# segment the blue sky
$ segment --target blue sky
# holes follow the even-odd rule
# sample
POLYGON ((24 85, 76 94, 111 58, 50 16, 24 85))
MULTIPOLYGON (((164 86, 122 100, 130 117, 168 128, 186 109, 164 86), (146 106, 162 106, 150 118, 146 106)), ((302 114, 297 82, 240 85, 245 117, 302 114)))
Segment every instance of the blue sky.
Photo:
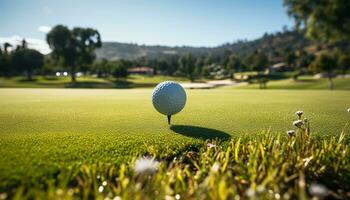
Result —
POLYGON ((45 33, 49 28, 58 24, 63 24, 72 27, 76 26, 97 28, 101 34, 103 41, 109 41, 128 42, 153 45, 155 44, 166 45, 216 46, 228 42, 232 42, 238 39, 254 39, 260 37, 266 32, 274 32, 282 30, 283 25, 292 26, 293 22, 287 16, 282 0, 211 0, 111 0, 30 0, 0 0, 0 34, 0 38, 21 37, 43 40, 45 39, 45 33))

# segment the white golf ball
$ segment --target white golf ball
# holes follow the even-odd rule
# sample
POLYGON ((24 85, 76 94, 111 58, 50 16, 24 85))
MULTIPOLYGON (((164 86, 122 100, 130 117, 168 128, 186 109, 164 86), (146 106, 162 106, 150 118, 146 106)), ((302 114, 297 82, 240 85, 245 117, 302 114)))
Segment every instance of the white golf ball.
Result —
POLYGON ((164 81, 166 82, 159 83, 155 88, 152 95, 152 101, 153 105, 157 111, 165 115, 173 115, 179 112, 184 108, 186 101, 186 95, 185 91, 181 85, 175 82, 171 81, 164 81))

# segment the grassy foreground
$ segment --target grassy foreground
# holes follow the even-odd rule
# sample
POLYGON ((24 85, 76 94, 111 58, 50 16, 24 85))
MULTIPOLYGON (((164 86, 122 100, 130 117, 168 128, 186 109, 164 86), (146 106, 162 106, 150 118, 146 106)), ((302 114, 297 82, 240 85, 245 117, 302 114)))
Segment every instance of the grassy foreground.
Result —
MULTIPOLYGON (((109 185, 111 180, 121 176, 123 165, 129 184, 136 180, 130 171, 134 159, 143 155, 149 155, 161 162, 159 170, 171 169, 170 159, 192 152, 206 152, 206 140, 217 138, 223 142, 223 151, 227 151, 231 143, 236 144, 240 137, 249 154, 249 143, 260 138, 259 133, 269 130, 273 137, 279 137, 280 142, 288 143, 285 132, 293 127, 291 123, 294 119, 293 113, 297 110, 304 110, 310 120, 314 138, 322 137, 325 141, 314 139, 317 144, 312 151, 334 151, 335 145, 322 150, 322 146, 332 142, 331 137, 338 135, 349 120, 349 113, 345 112, 349 105, 350 93, 343 91, 285 91, 229 90, 225 89, 188 91, 188 102, 184 110, 173 118, 173 126, 167 126, 165 117, 160 115, 153 109, 150 99, 152 89, 112 90, 45 89, 0 89, 0 139, 0 193, 28 195, 28 188, 32 188, 32 195, 62 195, 74 194, 79 195, 92 195, 99 189, 98 184, 103 184, 101 177, 111 173, 110 177, 104 177, 109 185), (100 171, 99 179, 94 175, 100 171), (23 190, 15 190, 20 185, 23 190), (51 184, 52 191, 46 187, 51 184), (80 183, 81 175, 84 180, 80 183), (85 184, 94 184, 86 187, 85 184)), ((332 168, 333 164, 340 162, 339 167, 348 169, 349 165, 340 155, 334 153, 334 157, 327 156, 321 163, 332 168)), ((245 177, 246 185, 243 189, 234 189, 239 193, 252 186, 248 171, 242 169, 241 173, 231 171, 232 176, 245 177)), ((112 195, 123 195, 113 188, 104 190, 103 196, 108 195, 110 190, 112 195)), ((186 162, 173 169, 178 173, 185 173, 186 162)), ((166 194, 175 194, 173 182, 169 185, 166 194)), ((209 174, 204 174, 199 177, 197 184, 204 184, 204 180, 209 174)), ((298 163, 305 156, 291 161, 287 167, 298 163)), ((186 177, 184 183, 178 183, 184 188, 189 187, 186 177)), ((258 142, 251 151, 258 151, 261 147, 258 142)), ((191 176, 198 172, 189 165, 191 176)), ((267 164, 257 159, 256 166, 267 164)), ((221 183, 229 185, 219 186, 225 188, 236 182, 221 183)), ((312 180, 318 181, 317 174, 312 174, 312 180)), ((113 182, 114 186, 121 188, 125 186, 113 182)), ((296 168, 291 175, 298 171, 298 178, 300 170, 296 168)), ((342 148, 349 148, 342 141, 342 148)), ((238 156, 246 157, 241 152, 238 156)), ((136 183, 132 187, 139 188, 136 183)), ((237 194, 233 190, 229 194, 237 194)), ((198 163, 204 158, 199 157, 198 163)), ((289 183, 284 188, 291 187, 289 183)), ((217 182, 210 183, 218 186, 217 182)), ((292 190, 291 195, 297 194, 292 190)), ((270 156, 268 161, 274 160, 270 156)), ((289 145, 284 144, 284 149, 289 145)), ((306 172, 306 178, 310 178, 306 172)))
POLYGON ((73 170, 65 171, 59 175, 56 181, 48 182, 47 188, 43 189, 21 187, 10 195, 16 198, 61 199, 111 199, 115 200, 126 199, 164 199, 168 200, 175 199, 275 199, 322 199, 326 198, 335 199, 345 199, 350 198, 350 185, 349 181, 350 175, 350 149, 344 140, 345 136, 344 132, 338 137, 333 137, 326 139, 318 139, 314 137, 306 130, 299 129, 294 136, 288 138, 268 132, 263 134, 259 137, 248 137, 224 143, 209 140, 197 148, 187 150, 176 156, 172 156, 165 159, 159 159, 160 152, 150 151, 146 157, 135 158, 130 162, 117 165, 113 164, 84 164, 73 174, 73 170))

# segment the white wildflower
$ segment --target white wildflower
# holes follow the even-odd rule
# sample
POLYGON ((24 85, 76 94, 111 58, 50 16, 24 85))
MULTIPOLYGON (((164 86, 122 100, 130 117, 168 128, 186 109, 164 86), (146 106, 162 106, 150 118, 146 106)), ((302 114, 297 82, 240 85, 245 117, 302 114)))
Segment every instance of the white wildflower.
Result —
POLYGON ((295 114, 299 117, 299 120, 304 112, 300 110, 298 112, 297 110, 295 114))
POLYGON ((114 200, 121 200, 123 199, 119 196, 117 196, 112 199, 114 200))
POLYGON ((288 136, 292 137, 293 136, 295 135, 295 131, 294 130, 291 130, 287 131, 288 136))
POLYGON ((98 188, 98 192, 101 193, 103 192, 104 188, 103 186, 99 186, 98 188))
POLYGON ((220 169, 220 164, 216 162, 215 162, 212 167, 211 170, 211 171, 215 173, 219 171, 218 170, 220 169))
POLYGON ((321 184, 316 183, 312 183, 309 188, 309 193, 313 196, 319 197, 321 198, 327 196, 328 191, 327 187, 321 184))
POLYGON ((280 199, 281 195, 278 193, 275 194, 275 199, 278 199, 276 200, 280 199))
POLYGON ((137 159, 134 166, 134 169, 136 173, 143 173, 148 172, 153 173, 157 171, 158 170, 159 162, 154 160, 155 159, 147 157, 144 157, 137 159))
POLYGON ((261 193, 265 191, 265 187, 263 185, 259 185, 257 188, 257 192, 260 193, 261 193))
POLYGON ((102 184, 103 186, 107 186, 107 181, 103 181, 102 184))
POLYGON ((305 123, 301 120, 297 120, 293 122, 293 125, 299 128, 305 123))
POLYGON ((348 108, 347 111, 348 112, 350 113, 350 108, 348 108))
POLYGON ((181 198, 180 194, 176 194, 175 197, 176 200, 179 200, 181 198))
POLYGON ((254 189, 250 188, 246 191, 246 195, 250 198, 254 198, 256 195, 256 191, 254 189))

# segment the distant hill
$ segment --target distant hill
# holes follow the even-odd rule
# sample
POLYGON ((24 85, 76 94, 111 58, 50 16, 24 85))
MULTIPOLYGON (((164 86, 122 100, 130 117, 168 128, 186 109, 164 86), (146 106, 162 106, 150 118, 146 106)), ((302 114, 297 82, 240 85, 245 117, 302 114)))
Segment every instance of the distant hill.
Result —
POLYGON ((140 45, 127 43, 111 42, 104 42, 102 47, 96 51, 97 58, 100 59, 104 58, 109 60, 128 59, 134 59, 142 57, 155 58, 165 55, 176 55, 176 54, 180 55, 190 53, 197 55, 204 54, 210 52, 213 48, 209 48, 187 47, 188 46, 180 47, 156 46, 140 45))
POLYGON ((240 56, 248 55, 257 50, 263 51, 273 59, 286 54, 286 52, 291 52, 303 49, 307 51, 314 48, 309 46, 314 44, 304 37, 303 33, 295 31, 285 31, 283 32, 279 32, 272 34, 266 34, 262 37, 258 39, 249 41, 245 40, 241 40, 233 43, 229 43, 215 47, 210 48, 206 47, 193 47, 185 46, 179 47, 157 46, 138 45, 136 44, 113 42, 104 42, 102 48, 96 51, 98 60, 104 58, 109 60, 128 59, 134 59, 142 57, 155 58, 161 57, 167 55, 172 55, 176 54, 180 55, 190 53, 196 56, 200 55, 211 54, 214 56, 219 56, 229 51, 240 56))

